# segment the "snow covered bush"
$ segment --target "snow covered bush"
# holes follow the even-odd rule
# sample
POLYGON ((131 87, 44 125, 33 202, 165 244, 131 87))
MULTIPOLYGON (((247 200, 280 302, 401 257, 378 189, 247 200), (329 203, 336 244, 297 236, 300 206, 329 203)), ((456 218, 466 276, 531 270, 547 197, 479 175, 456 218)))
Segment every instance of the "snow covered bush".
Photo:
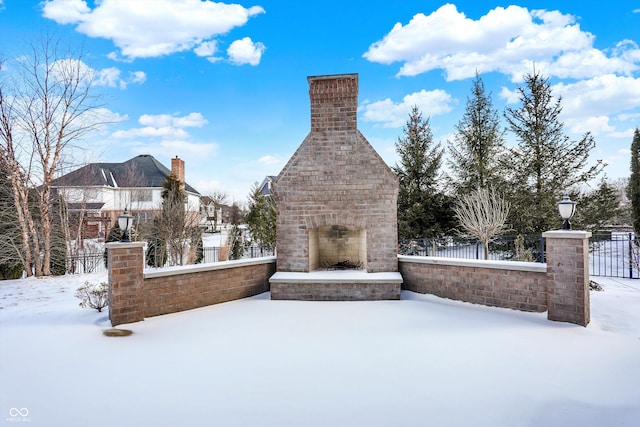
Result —
POLYGON ((108 305, 108 283, 104 282, 97 284, 92 283, 88 281, 85 281, 84 285, 78 288, 75 296, 81 300, 80 307, 85 308, 91 308, 95 309, 99 312, 108 305))

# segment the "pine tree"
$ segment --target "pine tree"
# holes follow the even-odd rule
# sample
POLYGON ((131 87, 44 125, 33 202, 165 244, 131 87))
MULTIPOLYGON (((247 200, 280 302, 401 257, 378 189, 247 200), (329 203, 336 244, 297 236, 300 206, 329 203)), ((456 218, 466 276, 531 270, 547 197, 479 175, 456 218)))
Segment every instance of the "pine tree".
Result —
POLYGON ((558 227, 559 221, 556 204, 564 191, 568 191, 571 187, 588 182, 601 172, 603 165, 599 162, 593 166, 587 166, 590 152, 595 146, 595 141, 588 131, 579 141, 572 141, 563 132, 563 123, 558 119, 562 110, 560 97, 554 98, 548 79, 535 72, 525 76, 525 85, 518 88, 521 107, 513 109, 508 108, 505 113, 505 118, 518 143, 510 152, 511 159, 510 164, 511 194, 509 198, 513 208, 510 222, 517 233, 539 233, 558 227))
POLYGON ((455 127, 456 133, 453 142, 449 142, 449 149, 450 159, 448 163, 452 172, 452 183, 458 195, 467 194, 476 189, 491 187, 495 189, 500 189, 503 180, 499 160, 504 151, 504 131, 500 127, 500 122, 497 110, 493 109, 491 93, 487 94, 482 80, 476 71, 476 77, 473 82, 472 96, 468 97, 465 112, 462 118, 455 127))
POLYGON ((631 205, 632 224, 635 231, 636 239, 637 244, 640 240, 640 130, 636 127, 631 147, 631 173, 627 189, 628 195, 631 205))
POLYGON ((24 270, 23 256, 21 252, 22 244, 22 238, 15 208, 14 200, 10 181, 8 176, 4 170, 0 169, 0 237, 0 276, 0 280, 21 278, 24 270))
MULTIPOLYGON (((110 229, 106 239, 104 243, 116 242, 120 241, 122 237, 122 230, 120 229, 118 221, 116 220, 110 229)), ((104 264, 108 270, 108 253, 105 247, 105 249, 103 254, 104 264)))
POLYGON ((248 213, 246 218, 246 222, 253 238, 260 246, 267 246, 271 247, 275 245, 276 229, 276 213, 275 204, 272 198, 264 195, 261 191, 257 183, 255 183, 251 191, 248 204, 249 208, 248 213))
POLYGON ((227 237, 227 245, 230 249, 229 259, 232 260, 240 259, 244 254, 246 246, 242 229, 239 227, 242 220, 242 213, 238 205, 234 203, 231 207, 230 211, 229 220, 231 224, 231 228, 227 237))
POLYGON ((396 165, 393 169, 399 178, 398 213, 398 232, 401 239, 429 237, 440 235, 446 232, 451 228, 453 220, 452 201, 439 190, 438 182, 440 169, 444 152, 440 144, 434 145, 433 138, 428 118, 424 120, 418 106, 413 106, 409 118, 403 130, 404 136, 397 141, 396 150, 400 158, 400 165, 396 165))
POLYGON ((621 215, 620 200, 617 189, 609 182, 604 177, 600 182, 597 188, 584 194, 573 196, 571 198, 577 200, 579 208, 571 222, 574 228, 594 232, 602 231, 605 225, 610 224, 613 219, 621 215))

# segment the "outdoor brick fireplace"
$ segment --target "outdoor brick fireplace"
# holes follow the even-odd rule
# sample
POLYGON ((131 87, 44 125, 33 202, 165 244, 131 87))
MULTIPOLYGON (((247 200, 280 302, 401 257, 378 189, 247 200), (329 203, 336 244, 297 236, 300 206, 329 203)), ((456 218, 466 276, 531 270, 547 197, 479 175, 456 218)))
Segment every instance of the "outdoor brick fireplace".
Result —
POLYGON ((397 247, 397 203, 398 181, 396 176, 375 151, 357 128, 358 74, 353 74, 308 77, 311 106, 311 131, 275 180, 273 186, 273 192, 277 207, 277 273, 270 279, 272 299, 348 300, 385 299, 399 299, 402 278, 398 272, 397 247))

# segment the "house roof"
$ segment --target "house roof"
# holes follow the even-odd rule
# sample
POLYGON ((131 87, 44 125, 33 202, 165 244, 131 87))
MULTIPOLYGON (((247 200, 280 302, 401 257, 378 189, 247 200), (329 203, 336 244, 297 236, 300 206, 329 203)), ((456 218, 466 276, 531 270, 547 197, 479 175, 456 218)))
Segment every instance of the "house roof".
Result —
MULTIPOLYGON (((53 187, 73 187, 96 186, 104 186, 116 188, 121 187, 162 187, 171 171, 151 155, 143 154, 121 163, 91 163, 58 178, 53 181, 53 187)), ((185 188, 187 192, 199 194, 197 190, 185 182, 185 188)))

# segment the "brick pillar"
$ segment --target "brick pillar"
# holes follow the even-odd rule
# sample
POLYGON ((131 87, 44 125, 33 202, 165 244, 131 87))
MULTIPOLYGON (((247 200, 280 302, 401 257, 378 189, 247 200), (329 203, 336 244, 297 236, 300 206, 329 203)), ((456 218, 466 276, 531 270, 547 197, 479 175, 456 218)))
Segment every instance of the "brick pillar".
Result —
POLYGON ((589 254, 588 247, 590 232, 566 230, 559 230, 542 233, 546 240, 546 252, 548 299, 548 320, 567 322, 585 326, 590 322, 589 275, 589 254))
POLYGON ((143 274, 144 262, 144 256, 143 252, 144 242, 133 242, 127 243, 115 242, 106 244, 108 253, 109 309, 109 316, 112 326, 144 320, 143 274))

